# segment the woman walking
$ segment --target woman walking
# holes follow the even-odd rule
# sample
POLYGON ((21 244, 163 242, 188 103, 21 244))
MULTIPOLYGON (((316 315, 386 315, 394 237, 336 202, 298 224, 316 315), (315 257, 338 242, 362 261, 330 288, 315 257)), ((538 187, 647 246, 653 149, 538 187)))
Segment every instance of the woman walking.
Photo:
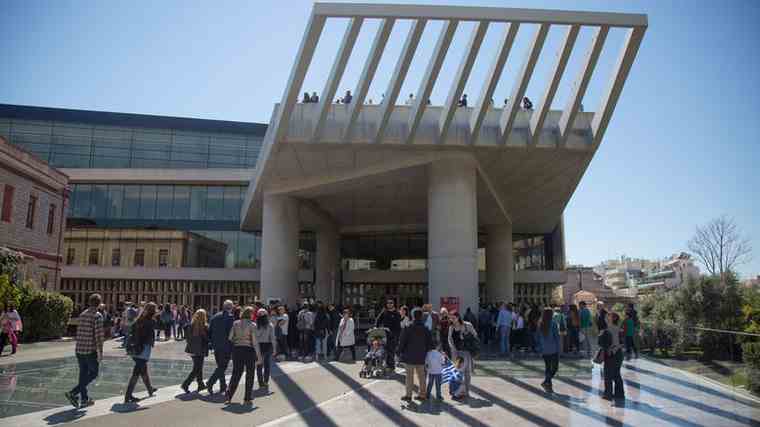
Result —
POLYGON ((604 381, 605 385, 603 398, 607 400, 623 400, 625 397, 623 386, 623 382, 620 371, 623 361, 623 351, 621 343, 621 339, 622 331, 620 327, 620 318, 618 314, 613 312, 608 312, 606 318, 607 328, 603 331, 599 337, 598 343, 605 356, 603 366, 604 381))
POLYGON ((256 321, 256 340, 258 343, 261 357, 259 358, 260 362, 256 367, 258 383, 260 388, 268 388, 268 382, 270 377, 272 358, 276 350, 276 337, 274 328, 269 320, 269 316, 266 310, 262 308, 258 310, 256 321))
POLYGON ((580 347, 579 335, 580 331, 580 316, 578 311, 578 307, 574 304, 569 305, 569 312, 567 321, 568 337, 569 341, 568 346, 568 352, 573 352, 577 355, 579 353, 580 347))
POLYGON ((472 337, 477 338, 477 332, 471 323, 463 320, 458 312, 447 316, 451 323, 448 329, 448 342, 451 353, 451 359, 456 360, 461 357, 463 361, 461 370, 464 377, 464 392, 462 396, 454 399, 460 400, 469 397, 471 378, 474 367, 473 355, 467 348, 466 341, 472 337))
POLYGON ((541 385, 547 393, 553 393, 552 380, 558 369, 560 346, 561 342, 559 332, 559 328, 557 324, 554 320, 554 312, 549 308, 545 308, 543 312, 539 325, 537 334, 538 346, 541 350, 545 366, 545 380, 541 385))
POLYGON ((356 361, 355 342, 355 324, 350 315, 350 310, 346 308, 343 311, 343 315, 339 324, 336 342, 337 349, 336 352, 335 360, 339 361, 343 351, 346 347, 350 349, 352 357, 352 361, 356 361))
POLYGON ((136 321, 132 326, 128 337, 127 352, 132 356, 134 363, 132 374, 125 393, 124 403, 135 403, 141 400, 133 396, 134 389, 139 378, 141 378, 148 392, 149 396, 153 396, 157 389, 152 387, 147 364, 150 358, 153 347, 155 343, 155 335, 156 325, 155 316, 157 311, 157 307, 155 303, 151 302, 146 304, 142 312, 136 321))
POLYGON ((439 334, 441 341, 442 349, 448 358, 453 360, 449 341, 450 331, 450 324, 452 320, 449 315, 448 310, 444 307, 440 308, 439 323, 439 334))
POLYGON ((244 404, 252 404, 252 394, 254 375, 254 363, 258 365, 261 361, 260 349, 256 337, 256 326, 251 319, 252 319, 254 307, 248 306, 242 312, 239 319, 234 322, 230 333, 229 338, 233 346, 232 358, 233 362, 233 370, 231 379, 226 396, 226 404, 230 404, 244 371, 246 375, 245 380, 245 387, 244 404))
POLYGON ((208 318, 205 310, 199 309, 194 313, 189 330, 189 336, 187 337, 186 352, 190 354, 193 362, 192 370, 182 384, 181 387, 186 394, 190 393, 189 388, 190 383, 195 379, 198 385, 198 392, 207 389, 203 381, 203 368, 204 360, 208 355, 209 339, 208 318))

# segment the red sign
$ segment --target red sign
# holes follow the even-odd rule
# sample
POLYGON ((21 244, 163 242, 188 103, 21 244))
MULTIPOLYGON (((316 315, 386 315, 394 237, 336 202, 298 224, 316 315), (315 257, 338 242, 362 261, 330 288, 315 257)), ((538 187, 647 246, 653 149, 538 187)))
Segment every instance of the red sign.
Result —
POLYGON ((446 308, 449 313, 459 312, 459 297, 441 297, 440 306, 442 308, 446 308))

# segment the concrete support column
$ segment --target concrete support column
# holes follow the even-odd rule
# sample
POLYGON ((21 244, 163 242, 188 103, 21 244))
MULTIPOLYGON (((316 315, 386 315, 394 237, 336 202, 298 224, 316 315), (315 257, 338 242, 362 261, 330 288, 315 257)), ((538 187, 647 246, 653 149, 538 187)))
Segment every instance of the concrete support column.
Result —
POLYGON ((486 279, 487 293, 489 302, 505 301, 510 302, 514 302, 514 283, 512 225, 508 223, 503 225, 492 226, 487 229, 486 246, 486 279))
POLYGON ((336 303, 337 295, 336 287, 339 276, 339 234, 336 228, 331 227, 316 231, 316 271, 315 296, 319 301, 336 303))
POLYGON ((298 250, 300 226, 298 201, 292 197, 276 195, 278 196, 265 196, 263 201, 262 258, 260 293, 261 300, 266 302, 268 298, 279 298, 289 305, 294 305, 299 298, 298 279, 298 250))
POLYGON ((463 156, 435 161, 429 166, 428 211, 428 294, 433 307, 440 307, 442 297, 458 297, 462 314, 469 307, 476 312, 478 305, 477 232, 477 175, 475 159, 470 156, 463 156))

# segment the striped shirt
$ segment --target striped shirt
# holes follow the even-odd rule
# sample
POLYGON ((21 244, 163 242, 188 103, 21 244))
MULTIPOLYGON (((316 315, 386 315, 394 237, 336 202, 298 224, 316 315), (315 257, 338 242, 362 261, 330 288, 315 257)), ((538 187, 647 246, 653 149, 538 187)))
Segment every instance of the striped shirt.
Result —
POLYGON ((89 354, 97 352, 102 353, 104 338, 103 316, 94 308, 89 308, 80 314, 78 321, 75 352, 78 354, 89 354))
POLYGON ((447 360, 441 372, 442 376, 441 383, 444 384, 453 381, 461 381, 462 374, 454 365, 450 360, 447 360))

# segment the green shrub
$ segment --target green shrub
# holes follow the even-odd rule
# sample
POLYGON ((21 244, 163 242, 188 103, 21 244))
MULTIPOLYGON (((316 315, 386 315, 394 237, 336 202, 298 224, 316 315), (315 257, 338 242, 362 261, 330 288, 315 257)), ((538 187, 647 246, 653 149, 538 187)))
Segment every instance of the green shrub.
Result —
POLYGON ((71 299, 60 294, 36 290, 27 284, 23 286, 19 312, 24 324, 24 329, 21 337, 23 341, 28 342, 52 338, 60 338, 65 333, 73 308, 73 303, 71 299))
POLYGON ((746 365, 748 388, 751 392, 760 394, 760 342, 750 342, 742 344, 743 355, 744 361, 746 365))

